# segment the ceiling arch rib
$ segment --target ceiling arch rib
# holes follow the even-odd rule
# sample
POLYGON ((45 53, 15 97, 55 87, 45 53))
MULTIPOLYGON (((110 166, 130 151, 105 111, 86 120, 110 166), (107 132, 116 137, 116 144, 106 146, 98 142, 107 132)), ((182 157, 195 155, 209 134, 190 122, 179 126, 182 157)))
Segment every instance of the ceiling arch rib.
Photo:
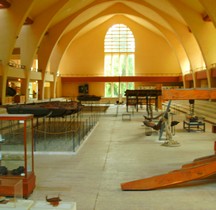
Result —
POLYGON ((97 4, 87 8, 86 9, 85 11, 79 12, 70 24, 65 28, 64 33, 66 33, 77 27, 83 23, 84 23, 88 20, 92 18, 96 15, 102 12, 113 5, 114 3, 112 1, 108 1, 108 2, 97 4))
MULTIPOLYGON (((147 0, 144 2, 139 0, 135 0, 133 1, 139 3, 148 7, 154 11, 162 17, 170 26, 172 29, 176 34, 181 42, 185 50, 190 63, 190 66, 186 65, 183 71, 183 73, 187 73, 191 69, 197 68, 203 65, 204 61, 202 53, 200 48, 197 42, 192 33, 189 32, 188 27, 185 21, 181 15, 169 1, 169 0, 160 1, 156 0, 147 0)), ((197 10, 202 11, 203 11, 201 7, 196 4, 197 10)))
MULTIPOLYGON (((113 5, 107 9, 85 22, 84 22, 83 26, 85 26, 86 28, 86 25, 91 23, 94 20, 102 16, 105 16, 113 14, 131 14, 130 18, 131 17, 139 17, 135 20, 135 18, 133 18, 135 21, 136 23, 137 19, 142 20, 138 22, 140 23, 139 24, 149 29, 149 27, 151 31, 161 36, 166 39, 166 38, 164 35, 158 28, 160 25, 162 28, 166 28, 167 30, 171 29, 168 27, 164 27, 164 25, 158 24, 157 21, 153 21, 153 20, 138 12, 123 4, 118 3, 114 5, 113 5), (157 28, 156 26, 157 24, 157 28)), ((87 32, 85 31, 83 27, 79 32, 73 39, 73 40, 79 36, 83 35, 84 33, 83 31, 87 32)), ((89 31, 90 30, 94 27, 92 26, 93 27, 89 27, 89 31)), ((100 24, 99 21, 98 24, 100 24)))
MULTIPOLYGON (((67 29, 65 29, 63 33, 65 33, 72 28, 76 26, 72 24, 76 23, 81 23, 82 20, 82 23, 85 19, 84 16, 81 16, 81 14, 82 14, 90 8, 92 9, 94 7, 98 5, 96 4, 100 4, 100 8, 102 3, 107 5, 104 5, 104 8, 106 8, 108 4, 110 5, 112 3, 119 2, 123 2, 121 1, 111 1, 105 0, 101 1, 96 1, 79 11, 70 16, 71 17, 66 19, 70 19, 72 23, 70 24, 68 24, 67 29), (79 19, 81 20, 78 21, 78 17, 79 17, 83 17, 79 19)), ((91 11, 85 13, 89 15, 90 14, 96 14, 96 10, 97 12, 97 14, 100 10, 98 6, 95 11, 95 12, 91 10, 91 11)), ((143 1, 139 0, 134 0, 137 2, 142 3, 143 5, 143 1)), ((131 2, 133 3, 134 1, 130 1, 130 0, 127 2, 131 2)), ((62 24, 58 24, 59 27, 62 24)), ((115 11, 118 12, 118 11, 119 10, 115 11)), ((124 3, 126 2, 125 0, 124 3)), ((146 5, 145 3, 144 5, 146 5)), ((159 19, 161 19, 160 17, 159 19)), ((56 29, 56 26, 55 27, 56 29)))
POLYGON ((22 51, 21 56, 21 62, 27 66, 29 69, 31 66, 34 58, 39 46, 39 44, 43 37, 51 21, 54 16, 59 10, 59 8, 63 7, 67 0, 63 0, 48 8, 44 11, 39 16, 34 19, 34 24, 30 25, 32 26, 25 26, 24 24, 20 32, 19 39, 17 39, 16 47, 21 47, 22 51))
MULTIPOLYGON (((1 60, 4 65, 2 65, 2 69, 3 75, 1 81, 0 88, 1 86, 1 93, 5 93, 6 91, 8 72, 8 68, 7 64, 9 61, 11 57, 16 41, 17 38, 22 25, 27 17, 27 13, 31 7, 33 2, 33 0, 26 1, 22 0, 20 1, 15 1, 11 7, 10 8, 0 12, 0 18, 4 21, 0 21, 0 27, 8 30, 1 30, 0 36, 1 44, 0 50, 1 60)), ((1 98, 3 102, 5 99, 5 94, 1 94, 1 98)))
POLYGON ((86 22, 88 23, 83 23, 75 28, 72 29, 66 33, 59 39, 58 44, 54 47, 52 52, 50 56, 50 63, 52 63, 51 67, 51 71, 55 73, 54 74, 58 71, 59 68, 58 68, 62 57, 69 46, 70 44, 81 30, 87 26, 89 22, 91 22, 91 28, 86 31, 88 31, 92 29, 92 27, 94 27, 98 26, 99 22, 101 22, 101 23, 112 17, 114 15, 109 15, 105 17, 100 18, 102 19, 101 21, 96 20, 95 23, 95 25, 93 22, 89 21, 86 22))
MULTIPOLYGON (((86 27, 91 23, 92 24, 92 22, 96 22, 96 20, 95 19, 99 19, 99 18, 102 20, 101 16, 106 16, 107 17, 107 15, 111 15, 115 9, 112 8, 117 6, 116 5, 113 5, 113 6, 104 11, 87 21, 75 29, 73 30, 72 29, 70 33, 68 32, 67 35, 66 34, 61 38, 61 41, 59 43, 64 43, 64 46, 66 46, 69 45, 71 41, 72 42, 75 38, 78 37, 78 35, 75 34, 75 33, 79 33, 79 36, 81 36, 84 32, 86 27), (67 40, 68 44, 65 44, 65 40, 67 40), (69 38, 68 34, 70 34, 71 37, 69 38), (62 42, 63 39, 64 41, 62 42)), ((160 34, 160 36, 163 36, 165 38, 165 40, 169 42, 169 45, 171 44, 172 45, 171 42, 169 42, 169 39, 166 38, 166 36, 163 34, 165 31, 170 31, 166 28, 166 30, 162 30, 164 27, 159 24, 158 24, 155 22, 134 11, 134 10, 126 6, 123 7, 121 3, 121 11, 118 9, 118 13, 121 13, 124 14, 127 13, 133 15, 131 17, 135 15, 139 16, 140 17, 140 20, 144 20, 144 17, 147 21, 145 22, 150 23, 151 22, 152 28, 154 28, 154 34, 156 30, 156 29, 158 34, 160 34), (164 32, 162 33, 161 30, 164 32), (158 28, 160 28, 160 30, 158 28), (157 27, 154 26, 157 26, 157 27)), ((184 66, 185 66, 185 63, 188 63, 188 60, 186 55, 185 52, 183 52, 184 50, 180 45, 180 43, 177 40, 174 42, 173 43, 175 43, 175 46, 178 50, 181 49, 181 53, 177 53, 177 55, 180 55, 181 54, 181 58, 184 57, 184 66), (178 42, 178 46, 176 44, 178 42)), ((172 35, 173 38, 175 35, 173 32, 169 32, 172 33, 173 35, 172 35)), ((97 21, 97 24, 96 25, 101 24, 97 21)), ((51 59, 56 61, 56 59, 51 59)), ((120 5, 117 5, 119 7, 120 5)), ((168 34, 168 33, 165 33, 165 34, 168 34)), ((183 67, 182 65, 181 67, 183 67)), ((139 21, 142 22, 142 21, 139 21)), ((59 49, 59 46, 58 49, 59 49)), ((66 48, 65 49, 66 50, 66 48)))
MULTIPOLYGON (((162 13, 166 14, 174 19, 178 22, 184 25, 187 25, 185 21, 182 17, 177 11, 176 13, 176 10, 168 0, 159 1, 157 0, 146 0, 141 2, 144 2, 142 3, 148 5, 148 7, 156 11, 160 11, 160 13, 162 13)), ((134 0, 137 1, 141 1, 139 0, 134 0)))
MULTIPOLYGON (((176 34, 166 28, 165 28, 156 22, 148 19, 146 20, 149 24, 153 25, 148 27, 155 27, 162 35, 170 47, 174 51, 179 64, 180 68, 182 72, 183 73, 189 69, 190 69, 190 63, 187 55, 184 48, 181 43, 176 34)), ((144 20, 136 20, 138 19, 142 19, 137 17, 132 17, 128 15, 125 16, 129 16, 133 21, 134 19, 137 21, 134 21, 142 25, 142 21, 144 20)))
POLYGON ((59 40, 62 35, 63 35, 65 30, 67 27, 78 15, 86 10, 91 7, 97 4, 96 2, 93 2, 75 12, 69 16, 68 16, 56 24, 51 27, 47 33, 47 36, 48 34, 50 38, 44 37, 45 38, 41 41, 39 50, 38 51, 38 59, 40 60, 39 67, 41 69, 45 72, 47 68, 49 60, 51 54, 53 49, 59 40))
MULTIPOLYGON (((85 15, 83 16, 77 15, 75 19, 73 20, 77 20, 72 22, 74 23, 76 22, 80 22, 78 21, 77 21, 81 16, 82 18, 82 20, 83 22, 85 18, 82 17, 85 17, 85 15)), ((150 5, 150 8, 154 8, 152 9, 157 10, 153 7, 155 6, 150 5)), ((89 14, 94 14, 94 12, 88 12, 88 14, 91 13, 89 14)), ((88 11, 89 10, 93 8, 87 7, 88 11)), ((135 1, 136 2, 140 2, 142 1, 136 0, 135 1)), ((144 5, 148 5, 149 7, 149 4, 144 3, 144 5)), ((130 3, 131 3, 131 1, 126 1, 130 3)), ((107 1, 102 1, 105 2, 107 3, 107 1)), ((110 5, 110 0, 109 3, 110 5)), ((134 0, 133 2, 134 4, 134 0)), ((88 17, 87 15, 86 17, 88 17)), ((176 22, 178 22, 177 20, 176 22)), ((182 20, 181 22, 183 22, 182 20)), ((150 23, 149 25, 151 25, 150 23)), ((67 30, 69 30, 68 28, 67 30)), ((201 58, 200 60, 202 60, 201 58)), ((97 10, 98 12, 98 9, 97 10)), ((71 28, 71 25, 70 26, 71 28)), ((170 30, 170 27, 169 28, 170 30)))
POLYGON ((48 64, 50 55, 53 49, 58 41, 62 35, 62 31, 64 31, 64 30, 74 17, 67 17, 66 19, 59 23, 54 26, 56 27, 49 28, 49 29, 43 38, 43 39, 40 44, 40 47, 38 51, 38 59, 40 60, 39 67, 41 69, 42 69, 44 73, 48 64))
POLYGON ((84 30, 83 34, 84 32, 85 34, 85 28, 87 31, 91 30, 91 29, 98 26, 98 24, 102 23, 111 18, 115 15, 113 14, 111 15, 107 15, 105 18, 104 16, 99 18, 98 19, 91 22, 91 24, 85 23, 82 24, 73 29, 72 29, 62 36, 58 43, 53 50, 52 55, 51 53, 50 61, 52 64, 52 72, 56 72, 59 68, 60 63, 63 56, 70 44, 76 37, 78 33, 82 30, 84 30), (90 24, 91 26, 89 29, 86 29, 90 24), (100 19, 102 20, 97 20, 100 19))
MULTIPOLYGON (((185 49, 182 45, 181 39, 180 41, 179 39, 178 31, 174 26, 173 28, 173 24, 170 24, 170 19, 171 19, 177 23, 186 26, 183 24, 184 22, 178 15, 178 18, 176 19, 170 17, 170 14, 165 13, 164 10, 162 11, 160 6, 160 9, 152 5, 158 5, 159 4, 155 4, 151 5, 152 4, 146 3, 142 3, 142 5, 144 5, 153 11, 157 14, 156 16, 150 15, 146 17, 144 17, 148 20, 145 22, 150 23, 148 28, 151 28, 150 24, 151 25, 157 26, 157 27, 164 36, 166 40, 169 44, 174 50, 178 59, 180 65, 183 73, 191 68, 190 67, 190 62, 187 53, 186 54, 185 49)), ((135 0, 133 3, 133 7, 134 9, 138 8, 137 12, 138 10, 142 14, 149 14, 149 11, 144 11, 142 7, 137 7, 137 6, 135 2, 140 2, 139 0, 135 0)), ((162 3, 166 2, 168 4, 162 4, 163 6, 166 5, 166 7, 169 7, 169 11, 172 11, 173 9, 169 3, 165 1, 162 3)), ((155 2, 151 0, 150 3, 151 3, 155 2)), ((141 21, 140 24, 142 24, 141 21)))
POLYGON ((189 60, 190 66, 186 65, 183 71, 183 73, 187 73, 190 72, 191 69, 194 69, 199 67, 203 65, 204 61, 202 53, 198 44, 193 34, 188 30, 188 26, 179 21, 168 14, 156 8, 152 8, 159 13, 161 17, 162 17, 168 22, 175 32, 176 35, 180 41, 186 53, 189 60))
POLYGON ((216 46, 216 41, 215 36, 216 38, 216 33, 215 28, 214 28, 212 23, 208 23, 203 20, 201 14, 194 10, 192 8, 185 4, 179 1, 169 0, 173 5, 176 9, 182 16, 188 24, 192 32, 193 33, 200 48, 204 59, 203 68, 207 66, 209 66, 216 61, 215 54, 214 46, 216 46), (208 42, 205 41, 208 40, 208 42))
POLYGON ((33 0, 27 2, 23 0, 20 2, 15 1, 11 6, 10 9, 2 10, 0 12, 0 16, 1 20, 5 20, 0 23, 1 28, 5 28, 8 30, 2 30, 0 34, 0 40, 6 40, 8 41, 3 41, 1 44, 0 50, 1 60, 7 63, 10 60, 14 46, 15 46, 16 40, 18 37, 19 32, 27 16, 27 14, 33 3, 33 0), (15 17, 14 13, 15 14, 17 15, 15 17))
POLYGON ((154 22, 156 22, 160 25, 161 25, 165 28, 166 28, 171 31, 174 32, 172 27, 169 24, 160 14, 161 10, 155 10, 157 9, 149 4, 143 3, 141 5, 140 1, 134 1, 132 2, 125 2, 124 4, 126 5, 135 11, 143 15, 149 19, 150 20, 154 20, 154 22))
POLYGON ((148 18, 156 21, 165 27, 172 31, 173 30, 170 26, 158 13, 154 11, 154 7, 139 0, 134 0, 136 1, 123 1, 125 2, 119 1, 102 1, 104 2, 103 4, 101 3, 93 7, 89 8, 84 12, 79 14, 67 28, 68 29, 65 29, 64 33, 66 33, 72 29, 76 27, 84 22, 86 22, 89 18, 94 17, 95 14, 98 14, 103 11, 109 9, 107 8, 111 8, 110 10, 112 10, 112 13, 117 13, 115 14, 122 13, 123 13, 121 7, 112 8, 111 7, 111 6, 115 4, 116 5, 118 4, 125 5, 132 9, 138 13, 143 14, 144 14, 149 17, 148 18))
MULTIPOLYGON (((119 14, 130 14, 134 16, 139 17, 143 20, 143 27, 144 25, 147 29, 149 25, 151 25, 152 32, 156 33, 161 36, 163 36, 163 34, 158 31, 159 30, 155 28, 157 27, 152 27, 152 24, 148 24, 150 23, 148 22, 152 20, 151 19, 140 13, 136 11, 124 4, 120 3, 117 3, 110 6, 110 7, 102 11, 93 17, 88 19, 84 22, 83 22, 85 26, 87 22, 88 23, 89 23, 96 19, 100 17, 109 15, 114 14, 114 15, 119 14)), ((80 31, 79 35, 81 36, 83 33, 80 31)))
MULTIPOLYGON (((96 4, 95 0, 68 0, 68 2, 59 12, 53 19, 50 27, 53 27, 58 23, 65 19, 73 14, 77 14, 89 7, 90 7, 96 4)), ((53 1, 60 1, 58 0, 50 0, 53 1)))
MULTIPOLYGON (((214 26, 212 22, 207 22, 203 19, 202 14, 201 14, 187 5, 181 2, 175 2, 175 6, 173 0, 169 0, 176 8, 182 15, 183 17, 187 22, 197 41, 200 47, 205 62, 201 68, 197 69, 193 69, 194 71, 193 72, 204 69, 208 69, 212 64, 216 62, 214 46, 216 45, 216 41, 215 36, 216 38, 216 32, 214 26)), ((208 86, 211 87, 212 85, 212 81, 210 71, 206 70, 207 76, 208 86)), ((196 84, 195 82, 195 86, 196 88, 196 84)))
MULTIPOLYGON (((71 20, 72 24, 68 24, 68 21, 66 25, 67 25, 67 28, 72 27, 70 26, 74 24, 72 23, 78 22, 80 23, 84 21, 86 19, 83 17, 87 15, 82 16, 82 14, 86 12, 89 15, 90 14, 95 14, 96 11, 100 11, 98 8, 94 11, 91 10, 99 5, 95 4, 98 2, 96 1, 75 13, 68 18, 65 19, 70 20, 71 20), (79 22, 78 18, 79 16, 80 20, 79 22), (91 8, 91 9, 90 11, 89 9, 91 8), (87 12, 85 11, 89 11, 87 12), (83 18, 80 18, 81 17, 83 18)), ((57 42, 60 37, 63 33, 69 29, 63 29, 62 25, 62 24, 59 23, 54 27, 52 28, 57 28, 58 31, 65 31, 60 35, 58 36, 56 36, 56 38, 52 40, 56 40, 56 42, 57 42), (60 26, 63 30, 59 30, 59 27, 56 27, 57 25, 60 26)), ((44 53, 44 50, 48 50, 51 52, 46 54, 48 57, 45 58, 43 53, 43 58, 44 60, 48 61, 49 56, 51 54, 52 48, 53 47, 57 44, 53 42, 53 46, 50 45, 50 47, 46 46, 43 50, 44 53)), ((102 1, 98 1, 101 7, 101 4, 106 4, 106 7, 103 8, 106 8, 107 6, 107 4, 111 4, 111 3, 115 4, 116 1, 109 1, 106 0, 102 1)), ((116 10, 112 8, 112 12, 120 13, 121 7, 117 7, 116 10)), ((46 69, 47 63, 45 65, 41 66, 42 69, 46 69)), ((142 2, 144 1, 137 0, 135 1, 142 2)), ((154 18, 157 14, 155 12, 154 18)), ((132 1, 127 1, 130 2, 134 2, 132 1)), ((121 5, 123 5, 122 2, 121 5)), ((117 2, 119 2, 118 0, 117 2)))
POLYGON ((177 33, 176 34, 181 44, 185 51, 189 60, 190 66, 183 71, 183 75, 184 74, 190 73, 191 69, 195 69, 203 65, 204 61, 204 60, 200 47, 197 42, 194 36, 191 32, 189 32, 188 28, 178 22, 177 22, 174 20, 170 19, 169 23, 171 24, 177 33))
MULTIPOLYGON (((59 10, 67 1, 68 0, 63 0, 59 2, 58 2, 45 10, 38 16, 34 18, 34 24, 28 26, 24 25, 23 26, 20 32, 20 37, 17 41, 16 45, 21 47, 22 51, 21 52, 21 62, 26 65, 27 69, 30 69, 38 49, 40 41, 41 41, 51 21, 54 16, 59 10)), ((30 71, 27 71, 26 78, 27 84, 29 83, 30 77, 30 71)), ((26 95, 28 94, 28 90, 26 87, 26 95)), ((45 74, 42 74, 42 79, 44 75, 45 74)), ((44 82, 43 80, 42 83, 44 82)))

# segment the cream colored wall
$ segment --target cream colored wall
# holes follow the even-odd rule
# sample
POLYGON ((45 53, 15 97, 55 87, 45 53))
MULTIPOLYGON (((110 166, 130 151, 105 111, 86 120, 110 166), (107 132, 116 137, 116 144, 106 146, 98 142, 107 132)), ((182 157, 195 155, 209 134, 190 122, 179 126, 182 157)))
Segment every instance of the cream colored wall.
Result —
POLYGON ((74 75, 74 74, 77 76, 82 75, 86 76, 87 75, 103 75, 104 62, 103 61, 104 58, 103 47, 104 36, 100 34, 100 29, 97 27, 95 30, 91 31, 73 42, 72 43, 63 57, 60 65, 61 73, 61 74, 74 75))
POLYGON ((180 66, 173 50, 170 46, 166 41, 166 40, 152 32, 138 25, 134 26, 136 27, 131 27, 134 33, 136 44, 135 63, 136 75, 155 74, 159 75, 168 74, 180 74, 181 72, 180 66))
POLYGON ((91 82, 87 84, 89 84, 89 94, 91 95, 93 95, 102 96, 100 97, 104 96, 104 83, 100 82, 94 83, 91 82))
MULTIPOLYGON (((114 19, 109 20, 88 33, 72 42, 70 46, 64 56, 60 64, 61 75, 88 76, 95 76, 104 74, 104 45, 104 38, 107 31, 109 27, 116 23, 123 23, 130 27, 134 34, 136 42, 135 67, 136 75, 151 74, 157 74, 161 75, 166 74, 180 74, 181 70, 178 62, 173 50, 163 38, 155 34, 130 20, 126 18, 122 17, 123 18, 118 18, 118 22, 114 19)), ((62 85, 62 96, 71 96, 78 95, 78 84, 71 84, 67 83, 62 85)), ((103 96, 104 92, 103 84, 91 83, 90 88, 90 94, 98 95, 103 96)))

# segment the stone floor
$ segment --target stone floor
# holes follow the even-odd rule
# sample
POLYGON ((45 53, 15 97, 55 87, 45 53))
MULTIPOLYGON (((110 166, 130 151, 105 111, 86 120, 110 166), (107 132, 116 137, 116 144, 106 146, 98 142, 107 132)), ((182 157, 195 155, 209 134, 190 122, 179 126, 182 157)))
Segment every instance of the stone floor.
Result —
POLYGON ((122 114, 127 112, 125 106, 118 106, 118 112, 116 106, 111 106, 106 114, 101 114, 99 122, 89 136, 85 140, 84 144, 76 155, 63 154, 61 155, 53 153, 49 154, 35 154, 36 188, 29 199, 43 200, 47 194, 48 197, 60 195, 63 201, 73 201, 77 203, 77 210, 168 210, 215 210, 216 206, 216 178, 214 179, 189 183, 176 187, 149 191, 122 191, 120 187, 121 183, 144 178, 165 173, 180 168, 182 165, 190 162, 196 158, 213 154, 214 152, 214 142, 216 139, 216 134, 212 132, 212 125, 206 123, 206 132, 188 132, 183 129, 183 120, 185 116, 180 113, 175 113, 174 119, 181 122, 176 126, 173 139, 180 143, 180 147, 169 147, 161 146, 162 141, 159 141, 157 132, 153 132, 151 136, 146 136, 143 124, 143 114, 145 114, 145 110, 140 110, 131 115, 131 120, 122 120, 122 114), (116 117, 114 113, 119 113, 116 117))

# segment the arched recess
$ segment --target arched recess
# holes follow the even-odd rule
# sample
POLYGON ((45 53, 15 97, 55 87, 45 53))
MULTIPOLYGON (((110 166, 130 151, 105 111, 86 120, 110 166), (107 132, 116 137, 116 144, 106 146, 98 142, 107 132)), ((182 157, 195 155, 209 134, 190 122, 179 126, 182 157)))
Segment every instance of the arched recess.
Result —
POLYGON ((8 63, 12 54, 13 49, 20 30, 22 26, 33 3, 33 0, 25 1, 26 0, 22 0, 18 1, 14 1, 10 8, 8 9, 4 9, 0 11, 0 19, 5 21, 0 21, 0 27, 8 30, 2 30, 0 34, 0 42, 1 40, 0 47, 0 51, 2 66, 1 64, 1 69, 2 75, 0 78, 0 97, 3 104, 5 101, 5 97, 7 81, 7 73, 9 68, 8 63))
MULTIPOLYGON (((26 84, 24 88, 26 92, 25 93, 26 96, 28 95, 28 85, 30 80, 30 76, 31 72, 30 69, 32 65, 33 61, 36 56, 37 51, 39 47, 39 45, 50 23, 58 11, 64 6, 67 1, 68 0, 62 0, 50 8, 49 8, 41 13, 39 17, 38 17, 34 20, 34 24, 28 25, 23 25, 16 43, 16 47, 20 47, 21 51, 21 63, 26 65, 26 84)), ((26 100, 28 101, 28 97, 26 97, 26 100)))

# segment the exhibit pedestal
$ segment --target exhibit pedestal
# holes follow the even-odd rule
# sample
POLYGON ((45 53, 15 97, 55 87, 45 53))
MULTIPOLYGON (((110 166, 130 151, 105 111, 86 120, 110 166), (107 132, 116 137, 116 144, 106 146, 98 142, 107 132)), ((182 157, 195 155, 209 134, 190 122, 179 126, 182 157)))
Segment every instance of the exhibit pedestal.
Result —
POLYGON ((36 201, 31 208, 31 210, 55 210, 53 209, 60 210, 76 210, 76 203, 74 202, 60 202, 58 206, 53 206, 49 203, 45 201, 36 201))
POLYGON ((0 206, 0 210, 2 209, 3 210, 13 210, 11 209, 20 210, 30 210, 32 205, 33 205, 33 201, 31 200, 18 200, 14 202, 9 202, 5 204, 1 204, 0 206))
POLYGON ((0 204, 0 210, 13 210, 11 209, 18 210, 55 210, 53 209, 60 210, 76 210, 76 203, 74 202, 60 202, 58 206, 53 206, 48 202, 44 201, 40 201, 26 200, 19 199, 17 200, 12 200, 4 204, 0 204))

